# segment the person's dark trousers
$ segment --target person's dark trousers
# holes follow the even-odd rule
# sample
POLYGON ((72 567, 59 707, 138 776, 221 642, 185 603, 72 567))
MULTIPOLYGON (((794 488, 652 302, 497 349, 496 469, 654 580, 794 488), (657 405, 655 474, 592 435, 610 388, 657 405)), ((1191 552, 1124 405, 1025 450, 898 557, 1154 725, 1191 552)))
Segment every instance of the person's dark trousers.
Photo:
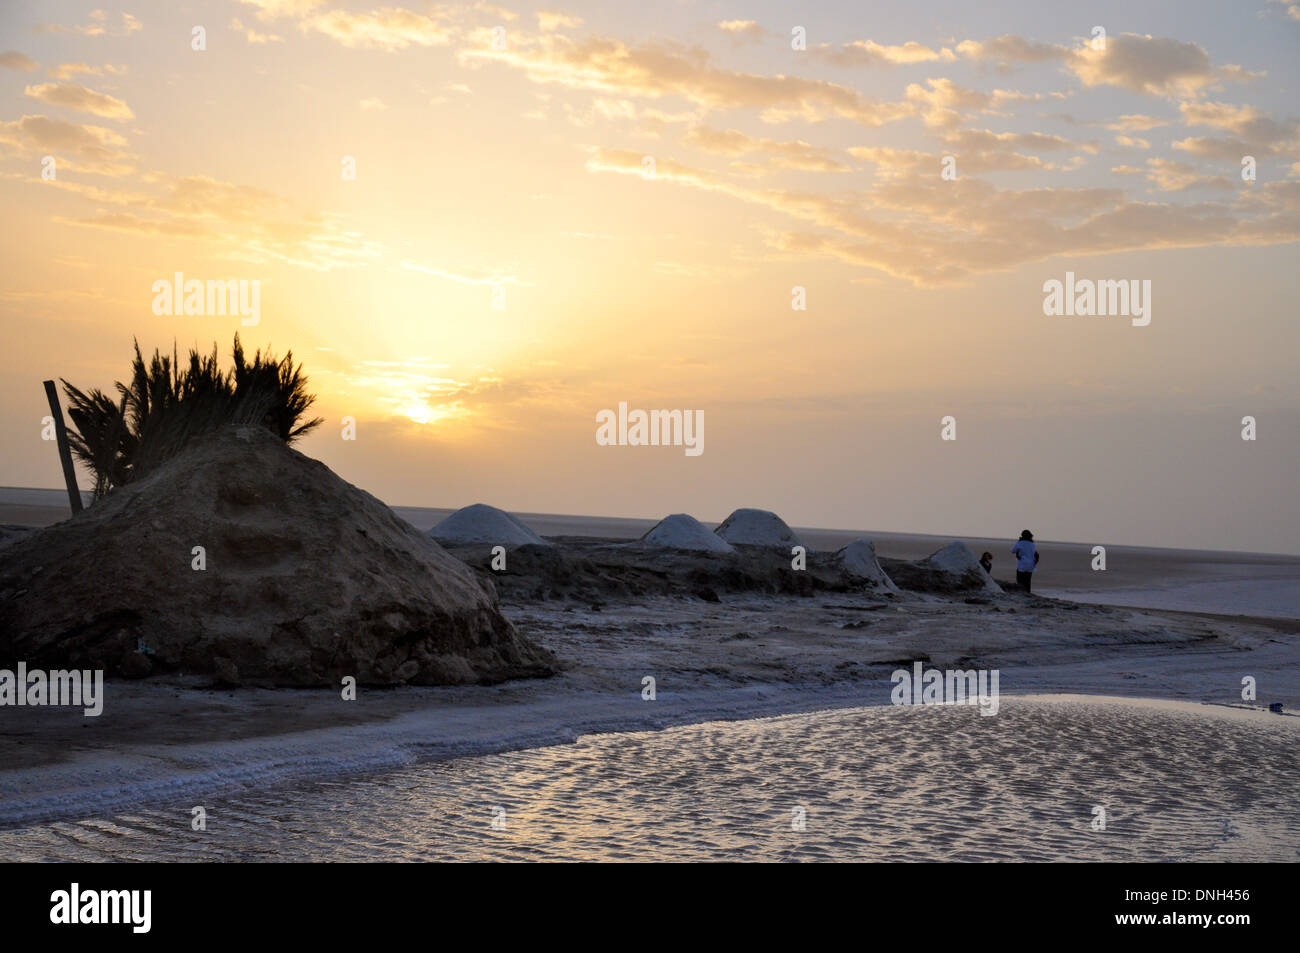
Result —
POLYGON ((1016 573, 1017 583, 1027 592, 1031 591, 1032 572, 1018 571, 1016 573))

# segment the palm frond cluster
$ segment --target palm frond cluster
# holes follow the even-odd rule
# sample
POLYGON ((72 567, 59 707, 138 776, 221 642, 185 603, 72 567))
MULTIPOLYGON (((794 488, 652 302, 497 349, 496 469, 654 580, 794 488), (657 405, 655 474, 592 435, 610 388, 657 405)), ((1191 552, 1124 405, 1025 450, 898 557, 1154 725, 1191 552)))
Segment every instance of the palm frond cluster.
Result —
POLYGON ((187 363, 182 364, 174 347, 170 357, 157 350, 146 363, 137 340, 130 381, 116 383, 117 401, 97 388, 84 392, 63 380, 71 426, 68 439, 74 455, 87 466, 95 478, 94 493, 97 498, 148 473, 180 451, 195 437, 227 425, 264 425, 288 444, 322 423, 322 418, 304 419, 316 396, 307 392, 307 379, 288 353, 281 359, 258 350, 249 362, 237 333, 233 344, 233 367, 227 372, 220 367, 216 343, 208 356, 191 349, 187 363))

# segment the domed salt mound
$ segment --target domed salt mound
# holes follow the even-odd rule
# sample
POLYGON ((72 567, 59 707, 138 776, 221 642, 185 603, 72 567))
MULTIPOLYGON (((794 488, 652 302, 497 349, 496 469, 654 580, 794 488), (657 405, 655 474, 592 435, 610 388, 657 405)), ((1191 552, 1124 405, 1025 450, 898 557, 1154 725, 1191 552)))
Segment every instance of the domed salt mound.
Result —
POLYGON ((388 507, 260 428, 231 427, 199 441, 146 477, 111 493, 78 516, 0 548, 0 668, 24 660, 32 669, 101 668, 111 675, 139 676, 161 671, 217 675, 218 682, 337 687, 345 675, 371 685, 488 683, 555 672, 553 656, 521 637, 497 609, 495 590, 421 532, 395 516, 388 507), (206 568, 195 569, 200 545, 206 568))
POLYGON ((662 520, 641 538, 641 542, 652 546, 685 550, 730 553, 734 552, 734 548, 689 514, 673 514, 662 520))
POLYGON ((478 503, 463 508, 451 514, 435 526, 428 534, 436 540, 449 544, 479 543, 512 547, 527 545, 551 545, 535 533, 525 524, 509 513, 489 505, 478 503))
POLYGON ((988 574, 968 547, 960 541, 954 541, 917 564, 924 568, 944 573, 957 578, 968 584, 969 588, 982 588, 992 593, 1001 594, 1003 590, 988 574))
POLYGON ((731 544, 790 547, 802 544, 799 539, 781 518, 772 512, 758 509, 742 508, 734 511, 716 530, 716 534, 731 544))
POLYGON ((865 538, 859 538, 841 549, 834 555, 835 562, 851 575, 873 586, 895 592, 900 590, 880 566, 875 551, 873 542, 865 538))

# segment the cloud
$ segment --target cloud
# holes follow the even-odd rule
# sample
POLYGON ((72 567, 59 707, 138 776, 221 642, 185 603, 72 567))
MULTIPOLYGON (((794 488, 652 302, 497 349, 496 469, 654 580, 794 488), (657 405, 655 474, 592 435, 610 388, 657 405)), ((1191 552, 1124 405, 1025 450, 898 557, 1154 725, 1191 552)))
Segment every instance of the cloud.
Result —
POLYGON ((89 14, 89 23, 79 26, 67 26, 55 24, 43 24, 36 27, 36 32, 67 33, 75 33, 88 36, 124 37, 143 29, 142 23, 132 15, 125 12, 121 14, 120 25, 115 30, 110 24, 109 16, 105 11, 97 9, 89 14))
MULTIPOLYGON (((944 142, 957 151, 986 152, 995 152, 1014 149, 1024 149, 1032 151, 1063 151, 1081 147, 1072 141, 1056 135, 1037 133, 995 133, 990 130, 963 129, 949 132, 942 137, 944 142)), ((1091 143, 1081 146, 1086 150, 1095 151, 1095 146, 1091 143)))
POLYGON ((0 68, 4 68, 25 71, 32 71, 37 69, 39 64, 21 52, 15 51, 6 51, 0 54, 0 68))
POLYGON ((1207 51, 1196 43, 1127 33, 1106 38, 1104 49, 1095 49, 1089 43, 1070 51, 1066 62, 1068 68, 1088 87, 1111 85, 1150 95, 1184 98, 1195 98, 1208 87, 1225 79, 1238 81, 1256 76, 1235 67, 1214 68, 1207 51))
POLYGON ((963 87, 946 78, 931 78, 926 80, 926 85, 910 84, 905 88, 905 97, 920 113, 926 125, 932 127, 953 127, 966 120, 961 110, 971 110, 979 112, 996 112, 1010 103, 1042 100, 1041 94, 1026 94, 1015 91, 998 89, 988 92, 963 87))
POLYGON ((544 32, 552 32, 564 28, 576 28, 582 25, 583 21, 581 17, 558 12, 544 11, 537 11, 538 28, 544 32))
POLYGON ((821 45, 814 50, 815 54, 825 62, 838 66, 892 66, 941 61, 954 63, 956 56, 951 49, 943 48, 936 50, 915 41, 908 41, 901 45, 882 45, 870 40, 849 42, 837 48, 830 44, 821 45))
POLYGON ((547 35, 531 41, 517 37, 507 50, 494 50, 488 43, 460 51, 461 61, 469 64, 495 62, 521 70, 534 82, 653 98, 676 95, 702 107, 714 109, 751 108, 762 110, 765 121, 778 122, 794 117, 812 120, 834 115, 873 127, 903 118, 915 112, 910 104, 880 102, 840 84, 788 75, 767 76, 733 71, 713 66, 704 50, 667 45, 629 46, 619 41, 594 36, 577 41, 557 35, 547 35))
POLYGON ((720 131, 697 125, 684 136, 684 142, 709 153, 734 156, 756 153, 769 157, 773 166, 792 170, 826 172, 849 172, 849 167, 833 156, 829 150, 822 149, 801 141, 779 141, 763 138, 753 138, 735 130, 720 131))
POLYGON ((152 236, 159 236, 175 238, 194 238, 203 237, 211 234, 208 229, 197 223, 144 218, 128 212, 100 212, 93 215, 77 218, 70 218, 55 216, 52 220, 58 223, 152 236))
POLYGON ((971 60, 995 61, 1001 64, 1049 62, 1065 59, 1069 53, 1068 47, 1055 44, 1028 40, 1014 34, 1007 34, 984 42, 968 40, 958 44, 956 48, 958 53, 971 60))
MULTIPOLYGON (((256 8, 256 19, 265 22, 285 18, 294 20, 301 31, 321 33, 348 48, 381 50, 392 52, 415 47, 425 48, 449 45, 453 31, 447 22, 453 12, 452 8, 430 5, 430 14, 426 15, 400 7, 387 6, 363 12, 329 7, 321 0, 240 0, 245 4, 256 8)), ((512 21, 516 14, 477 3, 473 9, 487 9, 512 21)))
POLYGON ((375 97, 362 99, 359 104, 362 111, 384 111, 388 109, 388 105, 380 99, 375 97))
POLYGON ((1267 0, 1271 3, 1283 6, 1285 10, 1285 15, 1290 19, 1294 21, 1300 21, 1300 3, 1296 3, 1291 0, 1267 0))
POLYGON ((149 208, 174 216, 198 220, 219 219, 228 222, 253 222, 263 220, 278 212, 287 203, 274 194, 258 188, 226 182, 202 175, 175 177, 154 175, 146 178, 150 183, 167 187, 166 195, 150 199, 149 208))
POLYGON ((243 33, 248 43, 252 45, 265 45, 273 42, 278 43, 284 41, 279 35, 259 33, 253 27, 246 27, 238 17, 233 17, 230 23, 230 28, 237 32, 243 33))
POLYGON ((1122 146, 1131 148, 1148 149, 1152 148, 1149 140, 1139 137, 1132 137, 1124 135, 1117 135, 1115 138, 1116 143, 1122 146))
MULTIPOLYGON (((942 168, 943 155, 921 151, 878 147, 852 147, 848 151, 851 156, 870 162, 885 176, 910 175, 916 174, 939 175, 942 168)), ((1019 153, 1008 148, 989 151, 963 151, 957 157, 959 174, 981 174, 989 172, 1051 169, 1053 166, 1036 156, 1019 153)))
POLYGON ((25 115, 20 119, 6 122, 0 120, 0 142, 11 146, 25 154, 54 154, 72 168, 97 174, 116 176, 129 174, 134 168, 134 156, 122 150, 127 141, 112 130, 92 125, 80 125, 38 115, 25 115), (68 156, 74 157, 75 161, 67 161, 68 156))
POLYGON ((1104 125, 1107 130, 1119 132, 1136 132, 1147 131, 1153 128, 1161 127, 1169 124, 1170 121, 1140 114, 1123 114, 1115 122, 1104 125))
POLYGON ((303 18, 313 13, 323 4, 324 0, 240 0, 243 4, 257 8, 256 17, 264 21, 284 17, 303 18))
POLYGON ((1106 37, 1104 45, 1095 49, 1091 41, 1082 41, 1075 47, 1028 40, 1010 33, 986 42, 965 41, 957 45, 957 52, 972 60, 993 62, 1005 69, 1014 64, 1060 62, 1087 87, 1110 85, 1149 95, 1183 98, 1194 98, 1207 88, 1222 81, 1245 82, 1261 77, 1232 64, 1215 68, 1206 50, 1196 43, 1129 33, 1106 37))
POLYGON ((1162 191, 1184 191, 1195 188, 1231 189, 1234 185, 1224 176, 1203 176, 1192 166, 1186 163, 1174 160, 1153 157, 1147 159, 1147 179, 1162 191))
POLYGON ((427 47, 448 45, 452 35, 445 25, 434 19, 405 9, 388 7, 364 13, 353 13, 342 10, 334 10, 306 19, 301 25, 303 29, 311 29, 330 37, 346 47, 392 51, 402 50, 412 46, 427 47))
POLYGON ((755 21, 751 20, 734 19, 717 22, 718 29, 730 35, 736 43, 757 42, 766 37, 767 31, 755 21))
POLYGON ((27 96, 47 104, 89 113, 105 118, 121 120, 132 119, 134 115, 126 103, 112 96, 89 89, 83 86, 69 83, 47 83, 35 86, 27 86, 24 91, 27 96))
POLYGON ((1300 121, 1278 122, 1260 112, 1253 107, 1214 102, 1194 102, 1180 104, 1181 115, 1188 126, 1206 126, 1231 133, 1229 137, 1192 137, 1173 142, 1174 148, 1201 158, 1220 159, 1236 162, 1244 155, 1265 156, 1290 155, 1300 152, 1300 121))
MULTIPOLYGON (((1000 189, 976 178, 942 181, 936 166, 932 174, 890 177, 868 192, 853 191, 832 195, 745 187, 671 160, 660 160, 651 186, 680 185, 721 193, 790 216, 821 231, 790 231, 773 238, 773 247, 788 254, 823 256, 879 270, 922 286, 968 281, 974 276, 1063 255, 1095 255, 1142 249, 1193 247, 1224 244, 1261 245, 1300 240, 1300 183, 1271 183, 1297 186, 1294 192, 1264 191, 1245 214, 1223 204, 1205 203, 1190 206, 1126 201, 1122 189, 1000 189)), ((587 162, 588 171, 641 176, 640 154, 626 150, 597 150, 587 162)))
MULTIPOLYGON (((1097 151, 1097 143, 1077 143, 1056 135, 1041 133, 999 133, 986 129, 947 130, 940 137, 946 147, 945 154, 956 157, 959 174, 998 172, 1033 169, 1076 168, 1083 160, 1077 157, 1065 166, 1057 166, 1029 153, 1042 152, 1097 151)), ((849 154, 855 158, 869 161, 888 176, 907 173, 939 174, 941 156, 934 153, 879 147, 850 147, 849 154)))
POLYGON ((78 75, 90 75, 95 76, 102 75, 103 70, 84 63, 65 63, 50 71, 50 76, 57 80, 64 81, 69 80, 78 75))

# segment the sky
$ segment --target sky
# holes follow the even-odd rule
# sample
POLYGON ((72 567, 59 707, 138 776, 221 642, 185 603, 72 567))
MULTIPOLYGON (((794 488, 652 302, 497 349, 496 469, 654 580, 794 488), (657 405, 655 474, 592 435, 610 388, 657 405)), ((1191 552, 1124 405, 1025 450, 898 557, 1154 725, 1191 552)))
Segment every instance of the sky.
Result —
POLYGON ((57 452, 41 437, 45 378, 105 389, 126 376, 133 347, 230 352, 232 338, 301 360, 325 422, 297 447, 391 504, 458 507, 480 501, 517 511, 657 518, 678 511, 716 522, 740 505, 773 509, 793 525, 960 535, 1018 536, 1098 543, 1300 553, 1299 261, 1300 215, 1300 5, 1276 0, 1062 3, 720 3, 397 4, 403 0, 234 0, 96 5, 9 0, 0 7, 0 485, 60 487, 57 452), (702 414, 704 449, 599 444, 596 415, 620 406, 702 414), (237 313, 158 313, 154 282, 184 279, 258 282, 257 324, 237 313), (1045 288, 1067 277, 1150 287, 1147 316, 1045 313, 1045 288))

